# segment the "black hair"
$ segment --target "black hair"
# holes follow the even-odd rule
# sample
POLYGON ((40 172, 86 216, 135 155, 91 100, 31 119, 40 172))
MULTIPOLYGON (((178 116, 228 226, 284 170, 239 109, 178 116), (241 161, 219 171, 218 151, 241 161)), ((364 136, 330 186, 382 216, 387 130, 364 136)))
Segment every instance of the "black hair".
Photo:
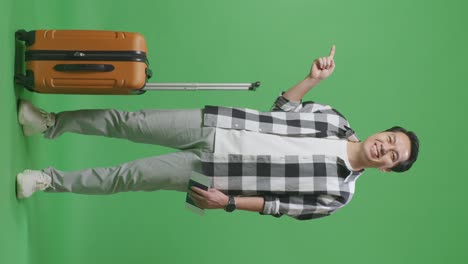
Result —
POLYGON ((405 134, 410 140, 411 147, 410 152, 410 157, 405 161, 399 163, 390 169, 393 171, 396 172, 403 172, 409 170, 417 159, 419 151, 419 140, 415 133, 411 131, 409 131, 399 126, 395 126, 391 128, 384 131, 387 132, 401 132, 405 134))

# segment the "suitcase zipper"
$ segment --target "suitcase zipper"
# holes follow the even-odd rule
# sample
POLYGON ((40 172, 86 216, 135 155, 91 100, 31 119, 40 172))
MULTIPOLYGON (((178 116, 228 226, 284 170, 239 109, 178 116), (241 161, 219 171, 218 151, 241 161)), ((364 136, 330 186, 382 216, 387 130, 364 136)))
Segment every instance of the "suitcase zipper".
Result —
POLYGON ((147 62, 146 53, 139 51, 63 51, 41 50, 35 50, 31 51, 27 51, 25 56, 26 61, 37 60, 62 60, 85 61, 126 61, 143 62, 147 62))

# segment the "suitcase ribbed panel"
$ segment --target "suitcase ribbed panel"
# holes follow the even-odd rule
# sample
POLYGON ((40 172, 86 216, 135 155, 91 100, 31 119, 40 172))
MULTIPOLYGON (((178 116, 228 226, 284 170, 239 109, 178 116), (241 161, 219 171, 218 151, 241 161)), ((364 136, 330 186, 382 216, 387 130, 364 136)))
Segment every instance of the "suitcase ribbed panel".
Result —
MULTIPOLYGON (((35 78, 35 82, 34 91, 41 93, 78 94, 131 94, 133 90, 137 90, 143 88, 146 82, 146 73, 145 75, 146 64, 141 62, 126 62, 104 61, 98 63, 111 64, 115 67, 115 70, 108 72, 60 72, 53 69, 58 64, 63 64, 63 61, 30 61, 25 65, 29 69, 33 69, 35 78)), ((81 63, 78 61, 67 61, 68 64, 81 63)))
POLYGON ((36 36, 34 44, 29 47, 29 50, 99 50, 128 51, 130 50, 147 52, 147 47, 143 36, 137 33, 108 31, 80 30, 36 30, 36 36))

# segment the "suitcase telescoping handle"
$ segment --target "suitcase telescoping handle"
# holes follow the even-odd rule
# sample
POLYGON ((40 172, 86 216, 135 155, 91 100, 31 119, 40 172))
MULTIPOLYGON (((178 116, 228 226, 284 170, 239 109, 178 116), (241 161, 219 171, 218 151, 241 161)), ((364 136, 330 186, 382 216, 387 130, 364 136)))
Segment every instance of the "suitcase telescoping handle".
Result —
POLYGON ((255 90, 259 87, 261 83, 257 81, 253 83, 147 83, 143 89, 144 90, 251 90, 255 90))

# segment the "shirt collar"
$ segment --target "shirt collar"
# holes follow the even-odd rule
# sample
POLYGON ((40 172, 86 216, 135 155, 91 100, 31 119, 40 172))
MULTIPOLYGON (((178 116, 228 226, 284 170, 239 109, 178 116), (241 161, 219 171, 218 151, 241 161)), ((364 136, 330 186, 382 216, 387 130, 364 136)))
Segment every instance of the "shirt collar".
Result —
POLYGON ((359 176, 363 174, 364 170, 364 169, 360 171, 351 171, 350 175, 348 175, 344 181, 346 183, 355 182, 358 178, 359 176))

